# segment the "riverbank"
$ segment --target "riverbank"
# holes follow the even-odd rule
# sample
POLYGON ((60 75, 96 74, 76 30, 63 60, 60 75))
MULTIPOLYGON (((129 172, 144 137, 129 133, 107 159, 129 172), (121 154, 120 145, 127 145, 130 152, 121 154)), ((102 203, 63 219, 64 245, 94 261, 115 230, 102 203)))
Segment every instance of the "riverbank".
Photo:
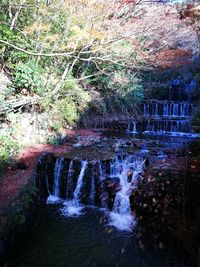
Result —
MULTIPOLYGON (((184 183, 185 175, 187 175, 187 184, 186 188, 198 189, 199 171, 200 171, 199 160, 199 152, 198 142, 190 143, 186 145, 185 141, 176 139, 172 140, 142 139, 133 135, 122 137, 115 135, 111 137, 105 137, 99 132, 93 132, 86 129, 77 131, 68 131, 61 145, 53 145, 47 144, 31 146, 21 152, 18 160, 16 164, 7 168, 1 185, 0 204, 1 227, 0 230, 0 251, 2 255, 13 246, 16 241, 26 231, 31 221, 33 222, 34 212, 38 211, 37 200, 38 193, 34 183, 35 168, 38 157, 44 152, 52 153, 56 156, 66 154, 79 159, 87 157, 92 161, 97 147, 103 151, 107 150, 113 153, 139 153, 147 159, 145 173, 141 182, 133 195, 132 209, 135 213, 140 227, 137 233, 140 235, 139 241, 149 233, 149 229, 154 229, 150 232, 154 233, 154 230, 162 232, 167 227, 165 234, 169 232, 167 228, 177 222, 181 227, 173 228, 174 237, 185 242, 191 234, 191 241, 192 246, 185 246, 191 250, 195 241, 195 251, 197 251, 198 243, 195 234, 199 236, 198 225, 199 221, 198 216, 198 192, 194 191, 187 191, 185 195, 187 202, 185 206, 185 216, 195 218, 195 226, 192 222, 189 226, 189 220, 182 228, 182 216, 179 221, 175 215, 183 214, 182 204, 184 183), (85 154, 75 155, 73 154, 83 150, 87 151, 85 154), (163 227, 160 231, 158 225, 162 225, 163 227), (187 231, 183 230, 186 226, 187 231), (194 194, 195 198, 191 198, 194 194)), ((156 240, 159 251, 167 244, 160 239, 156 240)), ((142 249, 143 243, 140 243, 142 249)), ((96 156, 98 160, 98 152, 96 156)))
POLYGON ((37 189, 35 186, 35 170, 37 161, 40 155, 44 152, 48 152, 57 155, 67 153, 72 149, 74 144, 85 138, 88 143, 92 140, 100 136, 101 135, 86 129, 80 130, 66 130, 66 136, 63 140, 63 145, 41 144, 37 144, 27 147, 20 152, 16 162, 6 168, 2 179, 0 183, 0 258, 2 262, 6 253, 15 243, 26 230, 33 219, 38 204, 37 201, 37 189))
POLYGON ((72 145, 76 143, 83 137, 83 138, 87 137, 87 139, 91 139, 95 137, 99 137, 101 135, 95 132, 85 129, 79 130, 68 130, 65 132, 66 136, 64 139, 64 145, 40 144, 29 146, 21 151, 19 154, 16 164, 7 167, 4 173, 3 178, 0 184, 0 210, 4 209, 9 203, 13 201, 20 191, 26 184, 34 172, 35 166, 38 159, 42 152, 50 152, 56 154, 60 154, 69 152, 72 148, 72 145))

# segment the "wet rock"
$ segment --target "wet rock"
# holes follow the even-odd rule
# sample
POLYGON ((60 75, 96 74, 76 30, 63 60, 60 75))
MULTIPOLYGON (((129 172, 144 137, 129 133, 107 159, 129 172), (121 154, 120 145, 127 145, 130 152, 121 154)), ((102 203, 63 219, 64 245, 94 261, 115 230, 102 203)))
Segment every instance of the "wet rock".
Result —
POLYGON ((106 186, 107 188, 110 192, 112 191, 114 193, 121 190, 120 181, 118 177, 114 177, 116 178, 107 178, 105 182, 106 182, 106 186))
POLYGON ((145 161, 145 165, 146 167, 149 166, 150 162, 148 158, 146 158, 145 161))
POLYGON ((28 168, 28 167, 27 163, 23 162, 17 162, 16 166, 18 170, 19 169, 24 170, 28 168))
POLYGON ((132 142, 131 141, 127 141, 125 144, 128 146, 132 146, 132 142))
POLYGON ((25 162, 13 162, 15 163, 11 164, 11 166, 7 167, 10 169, 14 171, 18 170, 16 169, 25 170, 29 167, 27 163, 25 162))
POLYGON ((127 178, 128 182, 130 182, 132 181, 133 171, 134 170, 129 170, 127 173, 128 179, 127 178))
POLYGON ((70 136, 65 136, 62 140, 62 144, 75 143, 78 141, 77 137, 76 136, 72 136, 68 135, 70 136))
POLYGON ((81 143, 77 143, 72 145, 74 147, 81 147, 83 145, 81 143))
POLYGON ((40 157, 36 165, 36 187, 38 188, 39 192, 39 196, 41 203, 46 203, 46 200, 49 194, 47 186, 47 181, 46 177, 48 176, 49 189, 51 193, 52 192, 53 192, 54 175, 54 171, 56 159, 55 155, 51 153, 43 153, 40 157))

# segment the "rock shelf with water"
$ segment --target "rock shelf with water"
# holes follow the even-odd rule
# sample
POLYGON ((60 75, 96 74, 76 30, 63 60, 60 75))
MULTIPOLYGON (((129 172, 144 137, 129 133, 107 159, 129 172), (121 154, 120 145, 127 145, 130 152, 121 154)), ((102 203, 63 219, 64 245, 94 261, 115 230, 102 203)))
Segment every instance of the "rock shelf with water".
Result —
MULTIPOLYGON (((62 235, 64 241, 75 223, 79 228, 78 222, 83 220, 90 221, 90 215, 96 212, 102 215, 98 225, 105 229, 107 235, 113 234, 123 236, 132 235, 131 240, 137 239, 139 247, 143 250, 148 251, 154 248, 165 255, 166 250, 173 240, 180 246, 185 245, 184 250, 187 258, 184 262, 188 260, 189 250, 193 249, 192 241, 197 242, 195 234, 199 234, 198 227, 198 192, 193 192, 198 189, 198 153, 197 142, 192 143, 192 149, 195 153, 190 154, 190 146, 189 139, 183 143, 183 139, 158 138, 152 139, 137 139, 131 136, 121 137, 114 134, 112 137, 103 139, 98 143, 99 147, 89 146, 76 147, 70 152, 65 154, 63 150, 59 150, 55 153, 43 153, 38 161, 36 170, 37 174, 36 182, 38 190, 38 196, 44 204, 45 210, 54 211, 62 225, 68 224, 65 231, 62 235), (185 163, 188 156, 190 159, 188 172, 192 173, 194 177, 187 178, 187 191, 190 186, 190 193, 186 205, 186 215, 196 219, 187 226, 188 232, 182 227, 183 201, 183 194, 185 171, 185 163), (187 237, 192 235, 191 243, 187 237)), ((79 235, 78 240, 74 241, 75 247, 79 248, 79 235)), ((53 237, 60 230, 54 229, 53 237)), ((88 140, 82 138, 83 143, 88 140)))
POLYGON ((37 186, 40 192, 41 200, 50 204, 62 202, 64 206, 60 213, 66 216, 79 216, 84 205, 92 205, 110 211, 110 224, 126 231, 130 231, 135 223, 130 206, 130 197, 132 192, 136 187, 145 166, 145 158, 142 154, 135 155, 124 152, 117 152, 102 150, 98 154, 98 149, 89 147, 85 148, 77 148, 68 154, 56 156, 49 153, 44 153, 40 158, 37 165, 37 186))

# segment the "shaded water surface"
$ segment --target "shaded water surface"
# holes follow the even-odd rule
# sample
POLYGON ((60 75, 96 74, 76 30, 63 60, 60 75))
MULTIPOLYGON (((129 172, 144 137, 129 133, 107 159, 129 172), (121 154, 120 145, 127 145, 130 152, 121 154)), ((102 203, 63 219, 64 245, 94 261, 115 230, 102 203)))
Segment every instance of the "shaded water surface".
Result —
POLYGON ((11 253, 9 263, 5 266, 14 267, 84 267, 88 266, 93 267, 143 267, 162 267, 183 266, 174 254, 173 248, 168 248, 163 251, 158 253, 154 252, 151 248, 143 250, 139 248, 136 235, 137 229, 133 233, 121 232, 106 224, 105 213, 95 208, 86 208, 84 214, 78 217, 61 217, 58 206, 48 206, 40 211, 40 215, 39 224, 32 229, 22 241, 22 245, 16 247, 11 253))

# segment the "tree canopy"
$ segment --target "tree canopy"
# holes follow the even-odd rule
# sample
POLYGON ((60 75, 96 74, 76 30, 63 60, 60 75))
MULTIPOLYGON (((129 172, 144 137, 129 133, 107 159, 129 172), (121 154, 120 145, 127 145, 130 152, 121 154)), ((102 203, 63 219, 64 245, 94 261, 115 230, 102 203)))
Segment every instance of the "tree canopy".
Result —
MULTIPOLYGON (((41 1, 31 0, 1 0, 0 18, 1 16, 0 35, 1 63, 3 68, 12 74, 12 89, 19 95, 25 95, 34 94, 50 105, 66 97, 73 102, 80 102, 83 109, 87 106, 83 103, 92 103, 99 111, 99 105, 94 104, 96 100, 92 95, 96 90, 99 95, 99 103, 103 110, 107 109, 113 111, 119 108, 125 110, 130 108, 133 104, 143 99, 146 86, 142 75, 162 69, 177 68, 191 65, 199 56, 199 8, 198 3, 189 4, 185 3, 179 4, 170 4, 160 1, 110 0, 112 1, 99 0, 95 1, 91 0, 45 0, 41 1)), ((5 100, 7 96, 3 96, 1 92, 1 99, 5 100)))

